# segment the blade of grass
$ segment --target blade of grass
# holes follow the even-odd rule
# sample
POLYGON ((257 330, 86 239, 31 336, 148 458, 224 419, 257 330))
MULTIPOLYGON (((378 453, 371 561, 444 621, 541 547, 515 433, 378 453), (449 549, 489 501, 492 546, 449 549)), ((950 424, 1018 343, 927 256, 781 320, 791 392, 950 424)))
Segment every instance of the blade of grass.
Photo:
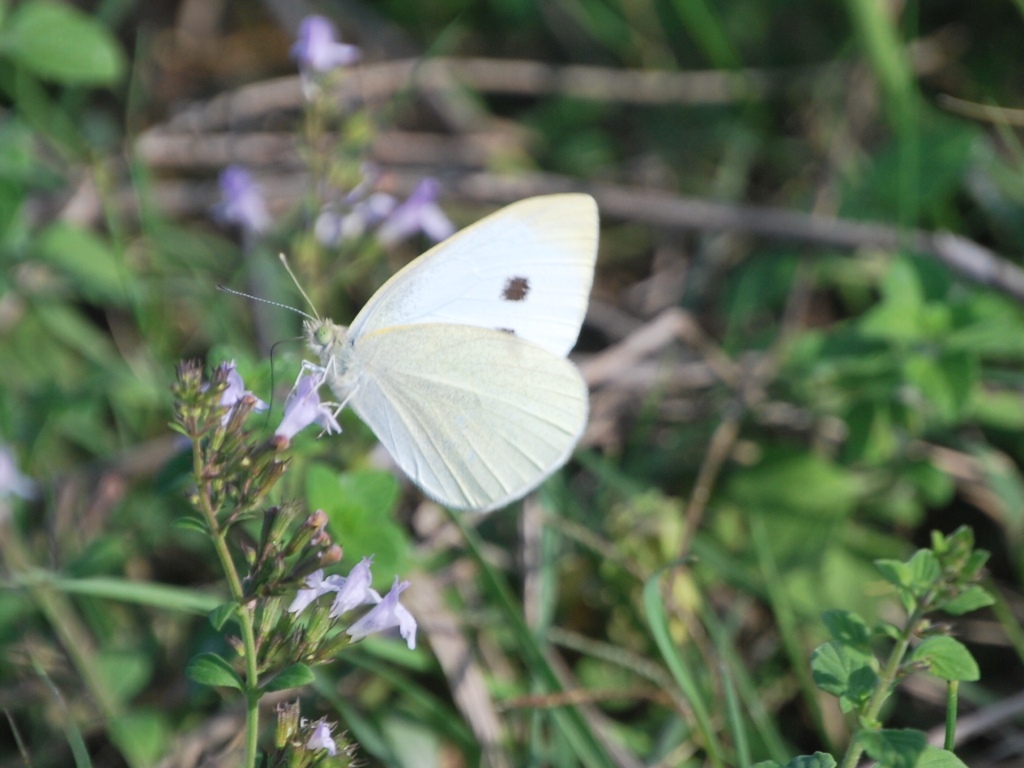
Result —
POLYGON ((768 545, 769 537, 763 516, 760 512, 753 512, 750 517, 751 539, 762 574, 766 593, 779 629, 779 633, 791 667, 794 672, 819 736, 828 751, 833 753, 837 750, 831 742, 817 702, 817 689, 810 674, 809 655, 800 644, 795 610, 785 590, 773 556, 768 545))
POLYGON ((166 585, 132 581, 111 577, 69 578, 44 570, 34 569, 16 575, 6 583, 8 587, 25 587, 45 586, 60 592, 140 604, 163 609, 205 615, 225 601, 223 596, 201 593, 194 590, 166 585))
POLYGON ((668 621, 660 588, 660 576, 674 566, 670 565, 659 570, 648 580, 643 589, 643 600, 649 627, 660 652, 673 677, 693 711, 699 732, 711 765, 721 768, 725 765, 723 749, 716 736, 711 720, 710 714, 704 702, 703 693, 696 677, 678 652, 669 630, 668 621))
POLYGON ((732 641, 732 634, 713 611, 706 607, 702 610, 701 619, 713 641, 716 651, 722 659, 730 676, 731 684, 737 689, 737 693, 771 759, 781 764, 785 764, 789 760, 790 752, 776 726, 775 722, 765 708, 763 698, 751 678, 732 641))
POLYGON ((751 757, 746 728, 740 711, 738 695, 729 668, 723 660, 720 664, 720 671, 724 688, 727 718, 732 739, 735 746, 736 754, 735 762, 741 768, 745 768, 751 764, 751 757))
POLYGON ((454 714, 451 707, 404 675, 399 673, 396 667, 389 662, 383 663, 361 649, 355 648, 344 656, 346 661, 373 674, 373 676, 389 683, 406 699, 419 707, 423 722, 429 722, 435 731, 463 749, 470 749, 476 747, 474 736, 463 720, 454 714))
POLYGON ((702 51, 714 68, 722 69, 739 69, 742 65, 742 60, 728 38, 708 4, 703 0, 673 0, 671 6, 679 19, 689 32, 695 43, 702 51))
MULTIPOLYGON (((535 637, 526 624, 519 610, 518 602, 509 586, 487 561, 482 552, 482 543, 476 533, 464 525, 458 515, 449 512, 449 517, 462 533, 468 549, 481 570, 484 587, 488 590, 507 621, 507 628, 513 632, 524 663, 530 672, 532 679, 538 682, 546 693, 564 692, 559 679, 549 664, 535 637)), ((562 708, 553 708, 550 713, 560 732, 570 743, 575 754, 575 760, 581 765, 609 768, 613 768, 614 764, 578 709, 572 705, 562 708)))
POLYGON ((45 670, 33 654, 31 661, 35 671, 43 681, 56 702, 63 716, 61 726, 63 730, 77 768, 92 768, 91 759, 81 733, 73 719, 62 694, 47 674, 45 670))

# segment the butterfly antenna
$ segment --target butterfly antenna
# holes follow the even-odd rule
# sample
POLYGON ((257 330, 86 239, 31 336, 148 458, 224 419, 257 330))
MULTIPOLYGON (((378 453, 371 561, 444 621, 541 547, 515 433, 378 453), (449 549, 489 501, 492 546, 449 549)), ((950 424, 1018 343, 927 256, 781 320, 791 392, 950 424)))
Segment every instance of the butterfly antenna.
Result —
POLYGON ((301 315, 314 322, 319 321, 319 317, 313 317, 307 313, 285 304, 255 296, 226 287, 218 284, 216 287, 220 291, 235 295, 255 301, 286 309, 301 315))
POLYGON ((284 253, 280 253, 279 258, 282 264, 300 293, 312 310, 316 318, 312 318, 310 319, 320 320, 319 316, 312 301, 304 290, 291 269, 287 259, 284 253))

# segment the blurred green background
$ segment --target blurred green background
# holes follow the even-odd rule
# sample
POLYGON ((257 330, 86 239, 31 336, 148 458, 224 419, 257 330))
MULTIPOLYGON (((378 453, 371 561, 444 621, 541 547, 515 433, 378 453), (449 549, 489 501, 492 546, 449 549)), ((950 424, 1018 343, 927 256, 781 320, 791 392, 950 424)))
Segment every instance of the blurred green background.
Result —
MULTIPOLYGON (((982 682, 960 690, 965 714, 1003 703, 1011 712, 965 746, 969 765, 1018 765, 1020 746, 1010 738, 1022 683, 1024 387, 1024 219, 1023 2, 531 0, 318 3, 106 0, 86 6, 32 0, 0 4, 0 439, 39 489, 33 500, 6 494, 0 603, 0 701, 10 726, 0 728, 0 765, 69 766, 78 738, 96 766, 194 765, 229 741, 242 720, 228 698, 185 681, 182 670, 192 654, 224 644, 199 610, 219 589, 208 544, 180 526, 187 478, 171 431, 169 386, 178 359, 236 360, 250 388, 279 406, 302 353, 299 344, 269 345, 298 335, 298 318, 217 292, 218 283, 302 307, 275 254, 288 252, 320 312, 346 323, 379 284, 429 243, 319 245, 311 233, 325 188, 344 193, 372 160, 379 188, 404 196, 425 176, 441 180, 443 207, 459 227, 516 198, 567 188, 592 192, 602 209, 602 238, 593 300, 576 356, 592 388, 592 421, 575 460, 522 511, 504 510, 460 534, 381 467, 371 434, 347 413, 342 438, 301 437, 284 491, 328 512, 349 564, 374 551, 382 585, 401 572, 416 582, 423 641, 415 654, 383 641, 364 644, 319 677, 307 714, 341 717, 370 765, 693 765, 693 716, 658 654, 641 600, 643 585, 663 567, 670 635, 694 669, 711 712, 724 713, 730 689, 746 714, 755 759, 841 747, 849 732, 837 708, 813 690, 806 658, 826 634, 819 615, 832 607, 890 617, 895 606, 870 562, 909 554, 932 530, 971 524, 991 560, 997 609, 955 627, 981 661, 982 682), (337 111, 310 116, 288 50, 301 17, 312 11, 328 15, 364 57, 337 85, 337 111), (239 163, 254 173, 276 223, 258 242, 214 220, 218 172, 239 163), (197 607, 151 597, 115 595, 122 582, 194 589, 197 607), (114 747, 107 736, 110 716, 130 721, 137 743, 114 747)), ((905 685, 889 711, 894 727, 930 728, 943 722, 941 685, 905 685)))

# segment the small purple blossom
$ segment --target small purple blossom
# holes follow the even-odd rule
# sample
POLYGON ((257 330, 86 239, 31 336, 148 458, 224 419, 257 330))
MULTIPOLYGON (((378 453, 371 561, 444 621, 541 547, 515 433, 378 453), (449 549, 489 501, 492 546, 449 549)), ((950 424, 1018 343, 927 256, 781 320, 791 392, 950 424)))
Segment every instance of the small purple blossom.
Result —
POLYGON ((37 485, 35 481, 20 472, 16 464, 14 455, 8 446, 0 444, 0 500, 10 495, 15 495, 27 500, 35 498, 37 494, 37 485))
POLYGON ((318 217, 313 230, 317 240, 325 246, 331 247, 345 241, 359 237, 387 218, 398 206, 397 199, 386 193, 374 193, 354 204, 347 213, 340 213, 326 208, 318 217))
POLYGON ((340 433, 341 429, 330 406, 320 403, 318 388, 322 382, 322 378, 313 374, 307 374, 300 377, 292 391, 286 399, 283 419, 274 434, 290 439, 302 429, 312 424, 316 424, 329 434, 340 433))
POLYGON ((220 221, 239 226, 246 232, 252 234, 263 234, 271 228, 272 220, 267 210, 261 191, 249 171, 239 165, 230 165, 221 172, 219 179, 221 201, 214 208, 214 215, 220 221))
POLYGON ((337 746, 331 735, 332 724, 329 724, 325 719, 321 719, 317 724, 310 738, 306 744, 306 748, 313 751, 326 749, 329 755, 334 757, 337 753, 337 746))
POLYGON ((380 594, 371 588, 372 578, 370 569, 372 562, 372 557, 366 557, 361 560, 350 572, 348 577, 343 579, 339 577, 340 587, 329 614, 330 618, 336 618, 349 611, 361 605, 381 602, 380 594))
POLYGON ((299 28, 297 42, 291 47, 291 54, 304 73, 323 73, 339 67, 349 66, 359 61, 361 52, 358 46, 342 43, 338 38, 334 25, 325 17, 318 15, 311 15, 302 20, 299 28))
MULTIPOLYGON (((234 360, 224 364, 228 371, 227 376, 227 385, 220 398, 219 405, 226 407, 234 407, 243 397, 254 394, 245 389, 244 379, 237 371, 234 360)), ((268 408, 267 403, 256 397, 256 404, 252 410, 262 412, 268 408)))
POLYGON ((455 227, 437 203, 441 188, 439 182, 432 178, 426 178, 419 183, 407 200, 393 210, 378 230, 377 235, 383 244, 390 245, 421 232, 434 242, 440 242, 454 233, 455 227))
MULTIPOLYGON (((234 360, 221 364, 221 367, 227 370, 226 381, 227 385, 222 393, 218 404, 227 409, 221 420, 222 426, 226 426, 231 417, 235 405, 248 395, 255 398, 254 412, 261 412, 269 408, 268 404, 246 389, 243 378, 237 371, 234 360)), ((208 387, 204 384, 203 390, 208 387)))
POLYGON ((361 605, 380 602, 382 597, 370 587, 372 580, 370 569, 372 562, 372 556, 362 559, 350 572, 348 578, 334 575, 324 578, 322 569, 315 571, 306 578, 304 588, 299 589, 287 611, 293 613, 300 613, 321 596, 331 591, 337 594, 329 614, 330 618, 335 618, 361 605))
POLYGON ((305 588, 299 589, 296 596, 287 609, 287 612, 294 613, 300 613, 320 596, 331 590, 329 582, 323 578, 323 569, 318 569, 308 576, 304 582, 305 588))
POLYGON ((354 642, 371 634, 398 627, 401 635, 406 641, 410 650, 415 649, 417 624, 413 616, 399 602, 400 594, 410 585, 408 581, 400 582, 396 576, 393 587, 384 598, 365 615, 345 630, 354 642))

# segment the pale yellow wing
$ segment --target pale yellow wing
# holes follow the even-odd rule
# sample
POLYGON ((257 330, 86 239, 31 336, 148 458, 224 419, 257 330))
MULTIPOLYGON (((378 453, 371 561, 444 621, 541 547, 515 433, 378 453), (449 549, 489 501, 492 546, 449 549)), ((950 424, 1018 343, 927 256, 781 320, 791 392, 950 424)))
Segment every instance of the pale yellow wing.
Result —
POLYGON ((404 472, 433 499, 451 508, 490 511, 527 494, 567 460, 584 429, 588 408, 588 388, 574 365, 566 359, 511 334, 462 325, 416 324, 392 327, 368 333, 355 340, 355 352, 363 372, 348 403, 377 436, 404 472))

